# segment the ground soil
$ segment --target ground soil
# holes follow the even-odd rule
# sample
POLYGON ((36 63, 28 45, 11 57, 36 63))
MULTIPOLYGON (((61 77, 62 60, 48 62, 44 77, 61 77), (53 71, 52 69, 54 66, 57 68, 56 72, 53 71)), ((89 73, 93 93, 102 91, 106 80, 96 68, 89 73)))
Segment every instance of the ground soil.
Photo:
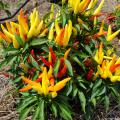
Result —
MULTIPOLYGON (((3 74, 3 71, 1 71, 0 74, 0 120, 18 120, 18 115, 16 111, 16 102, 18 99, 16 95, 10 94, 11 92, 12 94, 12 89, 11 85, 8 81, 3 74), (8 94, 8 91, 9 91, 9 96, 5 94, 8 94)), ((112 98, 111 100, 111 104, 110 109, 106 115, 103 105, 99 105, 96 109, 92 117, 93 119, 94 120, 120 120, 120 108, 116 103, 116 101, 112 98)), ((24 8, 27 14, 29 14, 31 12, 33 8, 37 7, 38 11, 39 10, 41 17, 42 17, 45 12, 49 11, 51 3, 50 3, 46 0, 31 0, 24 8)), ((10 6, 10 8, 9 9, 11 13, 14 13, 19 6, 21 4, 26 0, 2 0, 0 1, 7 2, 10 6), (19 1, 19 5, 18 3, 19 1)), ((117 0, 106 0, 105 7, 104 5, 103 11, 107 12, 115 9, 115 5, 119 3, 115 1, 117 0)), ((78 113, 80 112, 74 114, 74 120, 82 120, 82 113, 78 113)), ((4 11, 0 11, 0 18, 6 17, 6 13, 4 11)), ((117 42, 113 43, 118 46, 118 40, 115 41, 117 42)), ((16 20, 17 17, 16 16, 12 19, 15 20, 16 20)), ((29 120, 31 120, 30 116, 28 119, 29 120)))

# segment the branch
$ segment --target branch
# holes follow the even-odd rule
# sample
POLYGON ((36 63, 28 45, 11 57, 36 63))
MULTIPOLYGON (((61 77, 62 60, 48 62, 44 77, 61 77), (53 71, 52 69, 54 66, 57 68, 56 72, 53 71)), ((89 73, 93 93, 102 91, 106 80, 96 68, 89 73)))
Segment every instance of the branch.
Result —
POLYGON ((12 19, 21 9, 22 8, 31 0, 26 0, 16 11, 14 14, 8 17, 7 17, 0 19, 0 22, 10 19, 12 19))

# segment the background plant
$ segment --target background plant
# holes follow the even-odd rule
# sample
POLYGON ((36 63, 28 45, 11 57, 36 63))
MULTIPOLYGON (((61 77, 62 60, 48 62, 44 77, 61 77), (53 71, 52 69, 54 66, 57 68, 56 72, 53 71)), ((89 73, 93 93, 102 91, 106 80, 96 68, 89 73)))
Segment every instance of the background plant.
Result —
POLYGON ((119 69, 119 57, 117 58, 115 54, 115 51, 112 47, 111 41, 119 34, 120 30, 116 30, 112 33, 112 26, 106 24, 106 21, 102 21, 97 18, 102 15, 105 16, 105 14, 100 12, 102 5, 103 7, 104 0, 102 0, 100 4, 97 9, 93 10, 96 1, 88 1, 83 0, 82 3, 78 0, 75 6, 71 0, 67 2, 63 1, 61 9, 55 17, 54 10, 54 4, 51 8, 51 11, 47 14, 40 20, 38 12, 35 8, 31 14, 28 21, 22 9, 18 18, 18 23, 10 22, 12 23, 6 23, 7 30, 3 25, 1 25, 2 31, 0 34, 2 40, 1 41, 4 59, 1 63, 1 67, 10 65, 11 66, 8 72, 13 75, 13 82, 20 91, 20 107, 19 105, 20 119, 23 120, 29 114, 33 114, 33 119, 46 119, 51 112, 56 119, 60 117, 67 120, 72 119, 72 104, 70 107, 71 102, 77 101, 77 104, 80 104, 80 108, 84 113, 86 119, 91 119, 91 115, 95 108, 98 103, 105 103, 106 113, 109 108, 109 99, 111 95, 119 102, 119 83, 120 78, 119 69), (62 83, 56 88, 61 89, 57 94, 55 90, 56 87, 54 83, 62 83), (70 77, 69 81, 62 82, 62 78, 70 77), (88 6, 90 2, 91 2, 92 6, 88 6), (10 30, 8 26, 12 29, 10 30), (23 80, 24 82, 20 81, 23 80))

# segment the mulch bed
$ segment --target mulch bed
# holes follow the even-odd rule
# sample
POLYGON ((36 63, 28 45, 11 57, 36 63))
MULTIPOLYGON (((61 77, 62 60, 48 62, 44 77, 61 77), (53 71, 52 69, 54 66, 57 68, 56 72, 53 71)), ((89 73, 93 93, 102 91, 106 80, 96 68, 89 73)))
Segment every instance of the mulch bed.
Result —
MULTIPOLYGON (((0 72, 0 120, 19 120, 18 115, 16 109, 16 103, 18 99, 17 97, 17 93, 11 94, 13 93, 13 89, 11 84, 9 83, 7 79, 3 74, 3 72, 0 72)), ((98 105, 95 110, 92 117, 93 120, 120 120, 120 108, 116 103, 116 102, 112 97, 111 100, 110 109, 107 113, 106 115, 104 107, 103 105, 98 105)), ((38 7, 41 16, 45 13, 50 9, 50 3, 46 2, 43 2, 46 0, 32 0, 32 2, 29 2, 25 9, 27 13, 31 12, 31 11, 34 7, 38 7)), ((83 114, 81 114, 81 113, 77 107, 77 104, 76 106, 76 110, 74 114, 74 120, 82 120, 83 118, 83 114)), ((14 11, 18 8, 15 5, 17 4, 15 3, 19 1, 17 0, 9 0, 10 5, 13 2, 14 10, 13 7, 9 7, 11 8, 11 12, 16 12, 14 11)), ((115 8, 113 6, 116 4, 114 0, 107 0, 106 3, 110 5, 110 1, 111 3, 111 8, 115 8)), ((2 11, 0 11, 0 16, 5 16, 5 13, 2 11)), ((106 5, 104 9, 106 11, 110 11, 110 7, 107 8, 106 5)), ((117 45, 118 48, 118 41, 117 39, 115 43, 114 41, 114 45, 117 45)), ((31 120, 31 116, 27 118, 27 120, 31 120)), ((50 118, 50 120, 55 120, 57 119, 50 118)), ((16 17, 12 19, 15 20, 16 20, 16 17)), ((3 0, 6 1, 8 2, 8 0, 3 0)))

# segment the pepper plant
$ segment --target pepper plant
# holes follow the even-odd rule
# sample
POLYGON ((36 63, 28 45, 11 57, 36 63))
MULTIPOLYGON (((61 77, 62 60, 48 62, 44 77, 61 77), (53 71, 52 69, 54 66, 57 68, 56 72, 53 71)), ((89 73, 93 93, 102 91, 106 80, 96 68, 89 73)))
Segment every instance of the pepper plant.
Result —
POLYGON ((62 0, 60 10, 58 10, 56 14, 54 11, 55 5, 54 3, 51 7, 51 11, 42 18, 39 17, 39 13, 36 8, 29 16, 24 15, 24 11, 21 10, 17 22, 8 22, 6 21, 5 25, 1 25, 0 37, 1 41, 1 48, 3 59, 0 64, 1 68, 10 66, 6 72, 8 77, 12 80, 14 87, 15 85, 19 94, 20 100, 18 104, 19 119, 22 120, 26 119, 27 116, 32 115, 32 120, 43 120, 48 119, 51 114, 53 118, 61 118, 67 120, 72 120, 74 112, 76 112, 73 106, 75 101, 79 106, 80 111, 82 110, 84 114, 84 118, 88 120, 92 119, 92 114, 95 108, 98 103, 104 103, 105 108, 107 113, 109 109, 110 100, 110 96, 114 97, 119 104, 120 100, 120 90, 119 92, 120 84, 120 58, 117 49, 112 46, 112 41, 117 37, 120 32, 120 29, 115 29, 113 32, 113 27, 109 21, 110 19, 115 20, 115 16, 109 17, 105 15, 107 14, 101 12, 105 0, 101 0, 97 8, 95 7, 98 1, 96 0, 76 0, 76 3, 72 0, 62 0), (105 19, 101 20, 101 15, 105 19), (12 74, 12 77, 8 76, 12 74))

